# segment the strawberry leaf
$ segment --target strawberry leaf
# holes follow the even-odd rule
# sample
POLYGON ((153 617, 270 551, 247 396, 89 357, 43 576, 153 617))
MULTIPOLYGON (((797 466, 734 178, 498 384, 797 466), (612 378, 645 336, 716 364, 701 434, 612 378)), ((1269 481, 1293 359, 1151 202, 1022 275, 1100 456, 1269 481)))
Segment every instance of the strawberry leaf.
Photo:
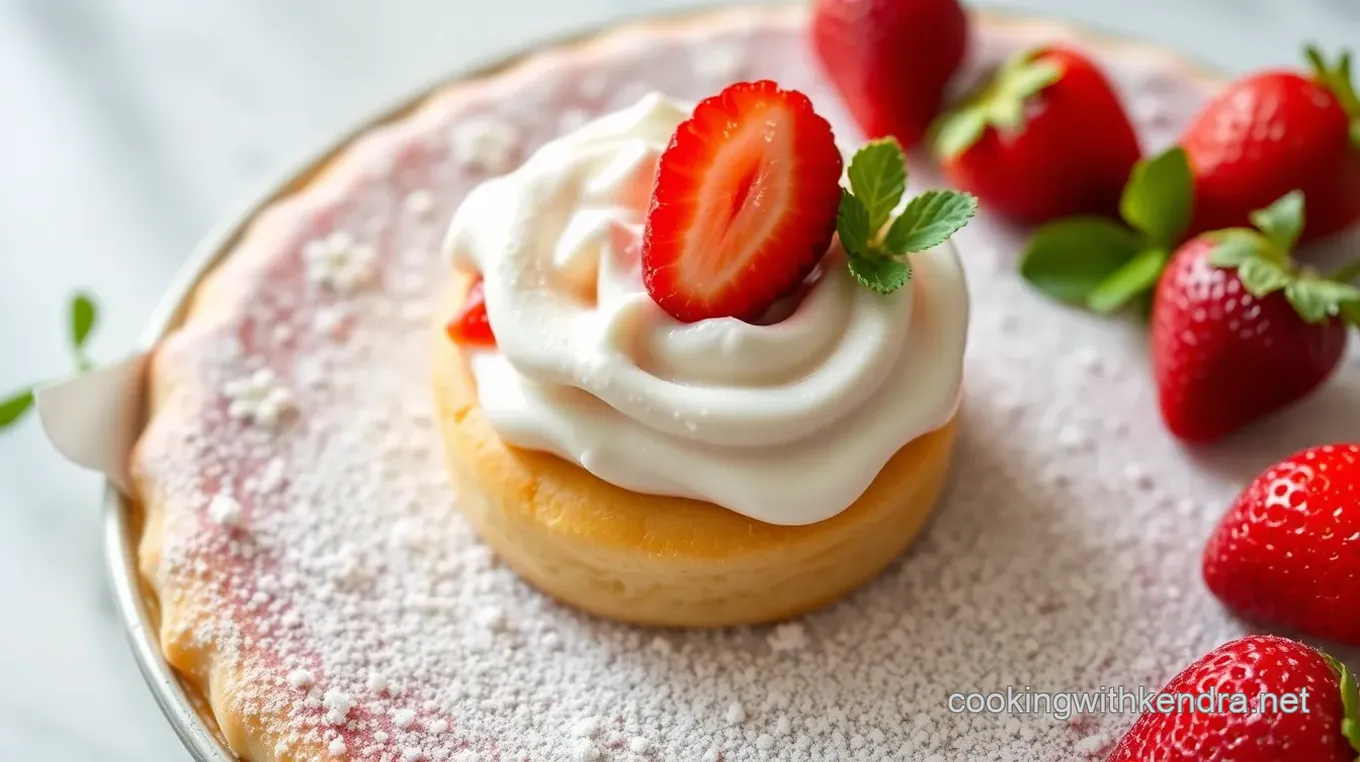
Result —
POLYGON ((1341 305, 1341 312, 1355 327, 1360 328, 1360 303, 1352 302, 1348 302, 1341 305))
POLYGON ((1360 278, 1360 260, 1356 260, 1346 264, 1338 269, 1331 275, 1329 279, 1339 282, 1346 283, 1360 278))
POLYGON ((947 190, 931 190, 912 199, 901 214, 891 225, 884 240, 884 247, 889 253, 898 254, 925 251, 940 245, 968 223, 976 213, 979 201, 970 194, 947 190))
POLYGON ((1009 59, 990 79, 966 98, 962 106, 941 118, 936 124, 934 146, 937 157, 947 161, 959 156, 981 138, 989 126, 1013 133, 1023 126, 1026 101, 1061 79, 1064 73, 1061 67, 1049 61, 1038 59, 1036 51, 1026 51, 1009 59))
POLYGON ((1022 102, 1026 99, 1038 94, 1061 79, 1063 72, 1058 65, 1049 61, 1037 60, 1032 52, 1021 56, 1022 63, 1005 71, 1002 81, 1002 91, 1012 99, 1022 102))
POLYGON ((870 237, 869 212, 861 200, 842 188, 842 196, 837 218, 837 230, 842 246, 848 254, 864 257, 870 255, 870 237))
POLYGON ((988 117, 986 112, 980 109, 966 107, 957 111, 947 114, 938 121, 935 127, 934 152, 941 161, 949 161, 962 154, 982 137, 988 127, 988 117))
POLYGON ((1095 287, 1087 297, 1087 306, 1095 312, 1107 314, 1120 310, 1135 298, 1151 290, 1156 284, 1170 256, 1166 249, 1152 248, 1140 252, 1095 287))
POLYGON ((1290 272, 1273 261, 1260 257, 1253 257, 1245 261, 1237 268, 1236 273, 1244 288, 1254 296, 1260 298, 1285 288, 1293 283, 1294 279, 1290 272))
POLYGON ((1193 180, 1186 153, 1181 147, 1175 147, 1155 157, 1140 161, 1134 168, 1124 190, 1120 205, 1121 215, 1134 229, 1145 235, 1152 244, 1169 248, 1175 245, 1189 224, 1193 203, 1193 180))
POLYGON ((1050 223, 1040 228, 1029 242, 1020 260, 1020 273, 1031 285, 1052 298, 1071 304, 1086 305, 1092 293, 1105 281, 1116 273, 1146 248, 1139 236, 1118 223, 1099 217, 1074 217, 1050 223))
POLYGON ((1349 135, 1352 145, 1360 150, 1360 97, 1355 88, 1351 73, 1351 53, 1347 50, 1342 52, 1336 65, 1330 66, 1317 46, 1310 45, 1305 48, 1305 54, 1310 64, 1314 78, 1331 92, 1350 120, 1349 135))
POLYGON ((880 294, 890 294, 905 285, 911 279, 911 268, 906 262, 888 257, 863 256, 847 253, 847 261, 850 272, 862 285, 880 294))
POLYGON ((1360 689, 1354 676, 1343 662, 1324 652, 1318 652, 1337 676, 1343 711, 1340 730, 1342 734, 1349 742, 1353 750, 1360 752, 1360 689))
POLYGON ((1287 261, 1288 255, 1293 249, 1304 226, 1304 194, 1300 191, 1296 190, 1288 193, 1266 208, 1250 212, 1249 220, 1258 228, 1277 251, 1287 261))
POLYGON ((848 170, 848 176, 852 192, 862 203, 868 212, 867 225, 871 238, 877 235, 902 198, 906 186, 907 172, 904 155, 899 143, 892 137, 869 142, 859 149, 853 157, 848 170))
POLYGON ((5 428, 19 421, 26 412, 32 407, 34 400, 31 390, 24 390, 0 402, 0 429, 5 428))
POLYGON ((1309 62, 1315 79, 1330 90, 1344 110, 1352 119, 1360 118, 1360 98, 1354 86, 1351 74, 1351 53, 1348 49, 1342 51, 1335 66, 1329 64, 1319 48, 1311 44, 1305 47, 1305 55, 1309 62))
POLYGON ((1316 323, 1340 314, 1344 305, 1360 304, 1360 289, 1352 285, 1309 276, 1301 276, 1291 281, 1284 287, 1286 298, 1304 320, 1310 323, 1316 323))
POLYGON ((1265 257, 1270 247, 1269 243, 1258 231, 1247 228, 1230 228, 1207 234, 1216 245, 1209 255, 1209 263, 1217 267, 1227 269, 1238 268, 1248 260, 1265 257))

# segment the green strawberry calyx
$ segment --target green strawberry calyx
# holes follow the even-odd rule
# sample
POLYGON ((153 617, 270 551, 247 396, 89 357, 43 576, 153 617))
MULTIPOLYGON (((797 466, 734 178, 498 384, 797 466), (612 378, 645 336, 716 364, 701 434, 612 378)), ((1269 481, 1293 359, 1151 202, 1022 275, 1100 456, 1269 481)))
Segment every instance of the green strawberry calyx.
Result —
POLYGON ((910 280, 912 272, 908 255, 941 245, 970 221, 978 209, 978 200, 970 194, 951 190, 930 190, 908 200, 898 215, 893 215, 904 198, 908 174, 904 151, 894 138, 885 138, 867 143, 852 157, 847 170, 850 189, 842 188, 842 198, 837 217, 837 232, 851 273, 860 284, 880 294, 888 294, 900 288, 910 280))
POLYGON ((1351 76, 1351 53, 1348 49, 1341 52, 1335 64, 1329 63, 1320 49, 1309 44, 1305 49, 1305 55, 1311 67, 1314 78, 1331 92, 1350 119, 1350 137, 1353 145, 1360 151, 1360 95, 1358 95, 1351 76))
POLYGON ((1342 662, 1327 654, 1319 652, 1337 676, 1342 700, 1343 710, 1340 731, 1356 752, 1360 754, 1360 692, 1355 677, 1342 662))
POLYGON ((1193 179, 1186 152, 1177 146, 1139 162, 1132 171, 1119 204, 1122 222, 1089 215, 1056 220, 1037 229, 1020 258, 1020 274, 1036 289, 1057 300, 1105 314, 1116 312, 1150 293, 1177 244, 1181 241, 1189 224, 1193 205, 1193 179))
POLYGON ((1244 289, 1259 299, 1280 290, 1294 309, 1307 322, 1313 325, 1338 316, 1360 327, 1360 288, 1344 281, 1354 264, 1329 277, 1297 265, 1290 256, 1304 225, 1304 194, 1295 189, 1266 208, 1252 212, 1250 219, 1255 228, 1231 228, 1206 234, 1215 245, 1209 260, 1214 266, 1235 271, 1244 289))
MULTIPOLYGON (((73 354, 78 371, 82 373, 89 370, 93 365, 87 353, 86 346, 97 322, 97 309, 95 301, 87 294, 77 293, 71 300, 68 309, 69 337, 73 354)), ((0 399, 0 431, 20 422, 34 405, 34 389, 25 388, 0 399)))
POLYGON ((1026 101, 1062 79, 1063 71, 1059 65, 1042 57, 1042 48, 1023 52, 1008 59, 996 73, 965 99, 959 107, 942 117, 934 127, 933 149, 938 159, 948 161, 958 157, 981 138, 989 127, 1008 133, 1018 132, 1024 125, 1026 101))

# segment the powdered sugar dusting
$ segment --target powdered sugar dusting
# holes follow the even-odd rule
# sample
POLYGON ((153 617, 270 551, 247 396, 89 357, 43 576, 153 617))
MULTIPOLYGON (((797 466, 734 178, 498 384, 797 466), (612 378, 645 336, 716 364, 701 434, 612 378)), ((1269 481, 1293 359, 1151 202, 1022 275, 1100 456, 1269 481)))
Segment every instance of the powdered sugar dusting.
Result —
POLYGON ((456 160, 464 167, 479 169, 491 174, 500 174, 511 168, 511 161, 519 142, 519 136, 516 129, 510 122, 497 118, 483 116, 470 119, 454 126, 450 136, 456 160))
POLYGON ((210 520, 215 523, 224 526, 238 528, 243 527, 243 520, 242 507, 236 499, 227 494, 219 494, 212 497, 208 505, 207 514, 210 520))
MULTIPOLYGON (((974 300, 963 417, 952 489, 916 546, 878 580, 834 607, 782 625, 717 632, 653 631, 605 622, 562 607, 527 587, 478 542, 456 511, 428 390, 427 345, 445 269, 436 252, 452 211, 472 183, 558 134, 562 115, 597 114, 627 92, 657 89, 687 100, 710 95, 715 82, 695 83, 694 65, 725 70, 732 60, 696 52, 695 40, 739 46, 741 71, 805 90, 844 138, 852 133, 807 53, 797 10, 723 16, 696 38, 681 29, 606 51, 590 68, 562 56, 484 88, 470 88, 362 141, 336 169, 328 186, 271 210, 204 297, 220 306, 165 343, 158 367, 185 382, 145 436, 135 470, 167 500, 163 552, 149 580, 167 602, 189 589, 209 596, 212 606, 169 635, 214 651, 243 676, 230 695, 236 710, 257 715, 274 754, 371 762, 478 760, 822 760, 1096 760, 1131 716, 958 715, 948 711, 946 693, 1030 685, 1036 690, 1094 690, 1103 685, 1158 686, 1193 657, 1242 631, 1195 582, 1201 542, 1243 478, 1298 445, 1359 429, 1354 373, 1333 383, 1300 409, 1235 445, 1191 459, 1165 437, 1156 419, 1140 334, 1134 326, 1074 314, 1034 296, 1011 272, 1019 238, 984 214, 960 236, 974 300)), ((1156 78, 1173 127, 1203 95, 1163 71, 1160 58, 1127 54, 1114 73, 1122 88, 1140 93, 1156 78)), ((1003 33, 983 28, 979 46, 989 61, 1041 40, 1021 27, 1003 33)), ((1169 141, 1170 126, 1146 133, 1150 147, 1169 141)), ((932 174, 918 168, 913 187, 926 187, 932 174)))

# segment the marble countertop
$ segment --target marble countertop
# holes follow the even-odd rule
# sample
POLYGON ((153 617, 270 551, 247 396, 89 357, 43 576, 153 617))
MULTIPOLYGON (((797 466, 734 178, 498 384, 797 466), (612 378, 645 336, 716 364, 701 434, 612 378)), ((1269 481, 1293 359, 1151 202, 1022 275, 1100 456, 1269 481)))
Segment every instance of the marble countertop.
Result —
MULTIPOLYGON (((308 150, 396 95, 442 75, 525 44, 622 15, 688 5, 684 0, 503 0, 488 5, 430 0, 315 0, 283 4, 274 0, 6 0, 0 3, 0 267, 0 391, 70 370, 63 315, 71 291, 88 286, 102 303, 102 323, 93 345, 95 356, 111 360, 130 348, 171 277, 213 222, 308 150)), ((9 614, 0 630, 0 760, 158 762, 188 759, 140 680, 105 586, 99 536, 98 479, 60 461, 31 420, 0 436, 0 599, 9 614)), ((1070 18, 1169 45, 1229 72, 1296 61, 1300 41, 1313 38, 1331 50, 1360 39, 1360 4, 1344 0, 1005 0, 984 5, 1070 18)))

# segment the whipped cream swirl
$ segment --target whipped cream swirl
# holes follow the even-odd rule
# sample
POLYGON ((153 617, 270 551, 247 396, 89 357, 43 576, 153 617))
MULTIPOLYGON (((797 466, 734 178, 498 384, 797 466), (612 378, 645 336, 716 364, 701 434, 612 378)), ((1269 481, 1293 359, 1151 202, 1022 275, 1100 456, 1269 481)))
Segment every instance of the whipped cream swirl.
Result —
POLYGON ((498 348, 473 352, 470 359, 481 405, 497 433, 512 446, 555 453, 608 482, 635 492, 702 499, 767 523, 800 526, 830 518, 853 504, 902 445, 949 422, 959 402, 968 308, 963 270, 951 243, 911 257, 914 280, 890 296, 878 295, 854 282, 835 246, 784 319, 762 326, 727 317, 685 324, 672 319, 647 294, 640 275, 640 242, 656 161, 690 107, 652 93, 630 108, 608 115, 541 147, 518 171, 484 182, 466 198, 453 221, 444 246, 455 268, 483 274, 486 306, 498 348))

